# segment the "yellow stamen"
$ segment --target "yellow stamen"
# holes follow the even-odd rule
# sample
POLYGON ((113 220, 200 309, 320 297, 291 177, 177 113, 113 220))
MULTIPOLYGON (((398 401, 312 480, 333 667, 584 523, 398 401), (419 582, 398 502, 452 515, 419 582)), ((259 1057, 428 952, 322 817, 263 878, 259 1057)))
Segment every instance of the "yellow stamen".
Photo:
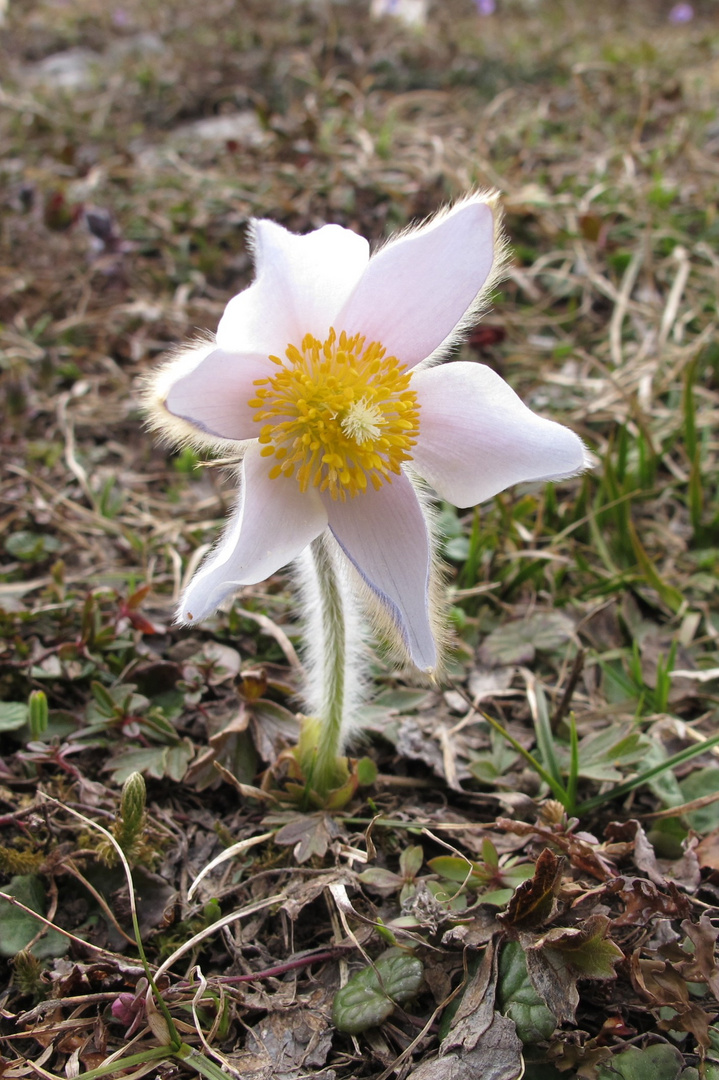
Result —
POLYGON ((342 501, 366 490, 369 482, 375 490, 399 472, 402 463, 411 460, 410 448, 415 444, 419 428, 419 408, 414 391, 410 389, 411 376, 393 355, 388 357, 379 341, 367 344, 360 334, 349 337, 332 329, 323 343, 309 334, 303 338, 300 349, 290 343, 285 352, 287 363, 272 355, 269 359, 280 368, 274 375, 254 381, 255 395, 247 404, 256 411, 254 419, 260 426, 261 455, 276 460, 269 473, 271 478, 295 476, 303 492, 312 486, 342 501))

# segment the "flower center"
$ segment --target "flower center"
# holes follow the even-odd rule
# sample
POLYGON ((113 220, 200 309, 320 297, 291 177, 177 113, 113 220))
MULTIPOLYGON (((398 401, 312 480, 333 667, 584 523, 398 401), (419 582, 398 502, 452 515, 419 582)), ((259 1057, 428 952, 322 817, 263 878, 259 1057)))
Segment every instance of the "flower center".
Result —
POLYGON ((411 376, 394 356, 385 356, 385 349, 377 341, 365 346, 365 338, 358 334, 351 337, 331 329, 324 343, 307 334, 299 347, 289 344, 284 361, 272 355, 270 359, 280 369, 272 376, 254 381, 257 396, 247 403, 257 411, 253 419, 262 425, 259 437, 263 456, 276 458, 269 474, 271 478, 296 476, 303 493, 312 485, 342 501, 367 489, 368 481, 376 490, 394 474, 399 474, 401 463, 411 459, 410 448, 415 444, 419 426, 419 406, 410 387, 411 376))

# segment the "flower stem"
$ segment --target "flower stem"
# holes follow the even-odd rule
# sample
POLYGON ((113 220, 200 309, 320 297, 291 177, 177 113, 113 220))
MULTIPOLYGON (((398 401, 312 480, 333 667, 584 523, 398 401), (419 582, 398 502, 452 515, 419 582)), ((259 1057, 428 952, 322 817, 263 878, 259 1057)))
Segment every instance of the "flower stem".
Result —
POLYGON ((343 780, 346 772, 340 759, 346 706, 347 628, 343 591, 333 555, 323 537, 318 537, 311 545, 310 551, 315 575, 318 603, 315 610, 316 624, 307 629, 321 639, 320 670, 316 673, 320 677, 317 725, 309 748, 313 760, 307 762, 306 773, 308 782, 318 794, 323 795, 343 780))
POLYGON ((304 666, 307 674, 306 699, 309 714, 303 722, 296 754, 304 779, 308 799, 318 796, 324 800, 328 794, 347 783, 350 773, 347 759, 342 754, 357 706, 364 696, 364 642, 361 617, 355 593, 356 586, 348 578, 341 554, 328 535, 315 539, 298 563, 298 581, 304 624, 304 666))

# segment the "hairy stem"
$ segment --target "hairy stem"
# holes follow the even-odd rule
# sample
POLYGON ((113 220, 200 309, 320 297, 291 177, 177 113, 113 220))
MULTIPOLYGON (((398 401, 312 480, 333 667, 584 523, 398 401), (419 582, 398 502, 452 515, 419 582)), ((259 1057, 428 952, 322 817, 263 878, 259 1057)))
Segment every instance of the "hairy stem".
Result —
POLYGON ((321 696, 319 704, 318 728, 311 774, 312 787, 320 794, 325 794, 338 780, 338 759, 341 751, 345 712, 347 649, 347 627, 341 586, 334 559, 323 538, 319 537, 311 544, 311 555, 314 566, 319 603, 317 612, 321 625, 312 629, 322 637, 321 672, 321 696))

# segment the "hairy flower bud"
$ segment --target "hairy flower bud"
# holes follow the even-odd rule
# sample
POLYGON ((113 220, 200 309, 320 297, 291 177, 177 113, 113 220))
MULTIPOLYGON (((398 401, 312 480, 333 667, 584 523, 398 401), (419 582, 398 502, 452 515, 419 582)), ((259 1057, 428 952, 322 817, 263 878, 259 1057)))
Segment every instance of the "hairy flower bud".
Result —
POLYGON ((133 838, 141 828, 145 810, 146 800, 146 786, 142 774, 136 771, 130 774, 124 783, 121 796, 120 812, 123 832, 128 839, 133 838))

